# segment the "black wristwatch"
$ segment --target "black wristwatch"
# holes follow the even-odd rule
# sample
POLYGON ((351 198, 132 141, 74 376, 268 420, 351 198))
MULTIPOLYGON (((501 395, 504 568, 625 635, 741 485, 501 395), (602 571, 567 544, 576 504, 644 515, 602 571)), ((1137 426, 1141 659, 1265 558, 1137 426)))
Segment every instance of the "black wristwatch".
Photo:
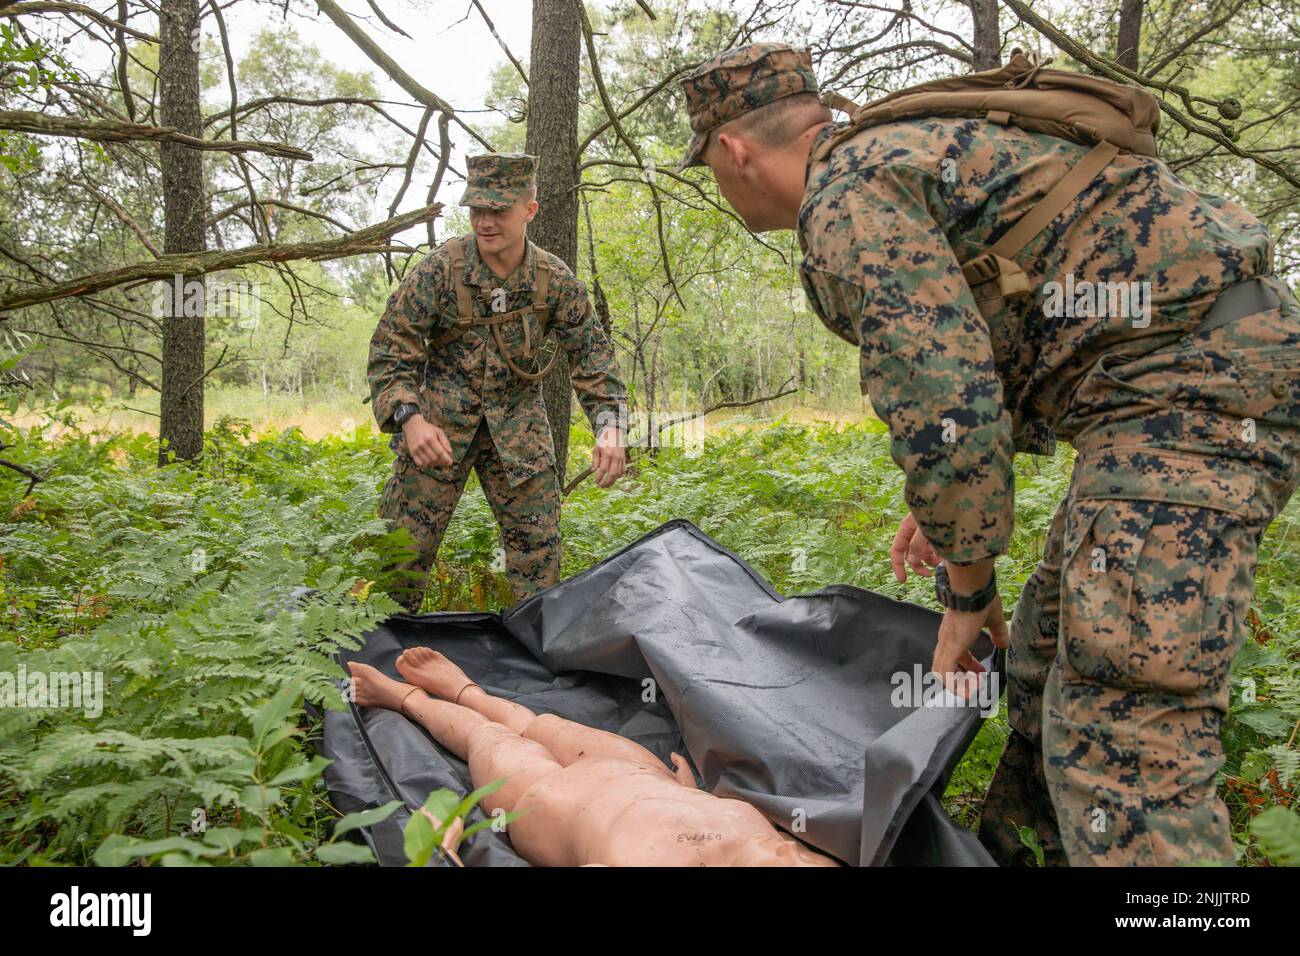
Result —
POLYGON ((936 569, 934 577, 936 597, 940 604, 949 609, 968 612, 974 612, 986 609, 998 594, 996 584, 996 572, 992 572, 988 584, 978 592, 968 596, 956 594, 951 590, 946 562, 941 562, 936 569))
POLYGON ((417 404, 408 402, 400 404, 393 413, 392 417, 394 424, 400 428, 406 421, 420 410, 417 404))

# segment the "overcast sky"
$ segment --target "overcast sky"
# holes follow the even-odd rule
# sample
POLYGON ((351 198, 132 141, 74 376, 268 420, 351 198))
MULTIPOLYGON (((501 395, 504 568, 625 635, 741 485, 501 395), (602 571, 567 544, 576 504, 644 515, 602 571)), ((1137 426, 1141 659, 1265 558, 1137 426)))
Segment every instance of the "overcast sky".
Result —
MULTIPOLYGON (((497 114, 481 115, 492 71, 507 59, 478 12, 468 0, 383 0, 379 5, 389 19, 411 36, 409 40, 384 27, 364 0, 340 0, 340 5, 417 81, 452 105, 472 127, 500 121, 497 114)), ((369 72, 377 82, 383 98, 407 102, 413 99, 393 82, 331 21, 317 10, 312 18, 290 15, 287 20, 278 12, 263 5, 237 4, 227 16, 237 59, 259 29, 289 24, 298 31, 304 42, 318 48, 327 60, 350 71, 369 72)), ((531 0, 479 0, 501 38, 520 61, 527 63, 531 30, 531 0)), ((400 180, 400 171, 389 176, 373 211, 372 222, 387 218, 387 206, 400 180)), ((453 162, 462 170, 464 149, 477 146, 464 132, 452 126, 453 162)), ((449 172, 437 199, 452 207, 464 186, 449 172)), ((402 212, 423 205, 428 186, 416 178, 402 205, 402 212)), ((414 129, 423 110, 416 108, 405 111, 395 110, 396 115, 414 129)), ((423 226, 402 235, 409 240, 418 240, 423 226)), ((205 19, 205 34, 216 29, 205 19)))
MULTIPOLYGON (((481 109, 491 71, 506 59, 470 0, 383 0, 379 4, 387 16, 412 37, 408 40, 383 27, 364 0, 340 0, 340 5, 358 21, 407 72, 458 110, 481 109)), ((328 18, 318 12, 313 20, 291 16, 288 21, 265 7, 237 4, 229 15, 229 26, 247 39, 259 26, 287 22, 300 30, 303 40, 318 47, 330 61, 352 70, 370 70, 394 99, 408 100, 328 18)), ((519 61, 528 62, 532 0, 479 0, 501 36, 519 61)))

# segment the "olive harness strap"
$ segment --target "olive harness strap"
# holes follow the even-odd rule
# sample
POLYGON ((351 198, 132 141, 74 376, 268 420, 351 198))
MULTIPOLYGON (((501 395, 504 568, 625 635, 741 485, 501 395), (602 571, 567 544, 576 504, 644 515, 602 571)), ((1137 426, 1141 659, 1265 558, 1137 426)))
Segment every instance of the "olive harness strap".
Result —
POLYGON ((452 277, 456 291, 458 317, 454 326, 429 341, 429 348, 437 351, 458 340, 472 327, 490 327, 497 349, 510 371, 524 381, 535 382, 544 378, 552 370, 559 353, 554 341, 545 338, 550 314, 547 302, 551 266, 541 255, 535 256, 535 271, 532 304, 527 308, 484 316, 476 316, 473 304, 473 298, 464 279, 465 249, 463 237, 454 237, 445 244, 450 257, 452 277), (520 320, 524 331, 523 358, 531 359, 538 353, 534 352, 527 319, 530 313, 536 316, 543 340, 541 354, 551 353, 544 367, 539 372, 527 372, 515 363, 501 334, 501 328, 505 323, 520 320))

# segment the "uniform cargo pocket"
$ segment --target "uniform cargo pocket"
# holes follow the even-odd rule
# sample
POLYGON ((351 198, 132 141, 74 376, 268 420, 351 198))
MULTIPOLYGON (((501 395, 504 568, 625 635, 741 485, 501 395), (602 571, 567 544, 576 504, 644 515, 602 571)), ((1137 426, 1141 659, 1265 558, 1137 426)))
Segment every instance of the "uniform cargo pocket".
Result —
POLYGON ((1066 558, 1062 573, 1060 651, 1069 669, 1082 678, 1114 686, 1181 694, 1223 691, 1232 657, 1240 646, 1252 592, 1256 541, 1263 517, 1256 497, 1258 480, 1249 470, 1219 459, 1146 447, 1102 449, 1079 457, 1065 534, 1066 558))
POLYGON ((1161 501, 1230 512, 1244 517, 1255 513, 1257 480, 1248 468, 1231 463, 1224 459, 1139 445, 1109 447, 1080 453, 1071 494, 1080 499, 1161 501))
POLYGON ((1237 517, 1224 511, 1156 500, 1084 500, 1079 501, 1073 515, 1073 550, 1063 573, 1060 640, 1064 662, 1077 677, 1111 686, 1184 695, 1223 690, 1232 658, 1240 647, 1249 599, 1249 569, 1253 564, 1253 540, 1237 517))

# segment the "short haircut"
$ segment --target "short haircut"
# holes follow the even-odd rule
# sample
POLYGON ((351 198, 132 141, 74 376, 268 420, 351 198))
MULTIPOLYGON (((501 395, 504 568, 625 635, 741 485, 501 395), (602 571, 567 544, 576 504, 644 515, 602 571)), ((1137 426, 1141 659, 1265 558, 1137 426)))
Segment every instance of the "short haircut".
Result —
POLYGON ((812 126, 832 120, 831 112, 821 101, 818 95, 812 92, 800 92, 771 102, 741 115, 714 130, 714 135, 724 132, 746 137, 765 147, 779 148, 786 145, 812 126))

